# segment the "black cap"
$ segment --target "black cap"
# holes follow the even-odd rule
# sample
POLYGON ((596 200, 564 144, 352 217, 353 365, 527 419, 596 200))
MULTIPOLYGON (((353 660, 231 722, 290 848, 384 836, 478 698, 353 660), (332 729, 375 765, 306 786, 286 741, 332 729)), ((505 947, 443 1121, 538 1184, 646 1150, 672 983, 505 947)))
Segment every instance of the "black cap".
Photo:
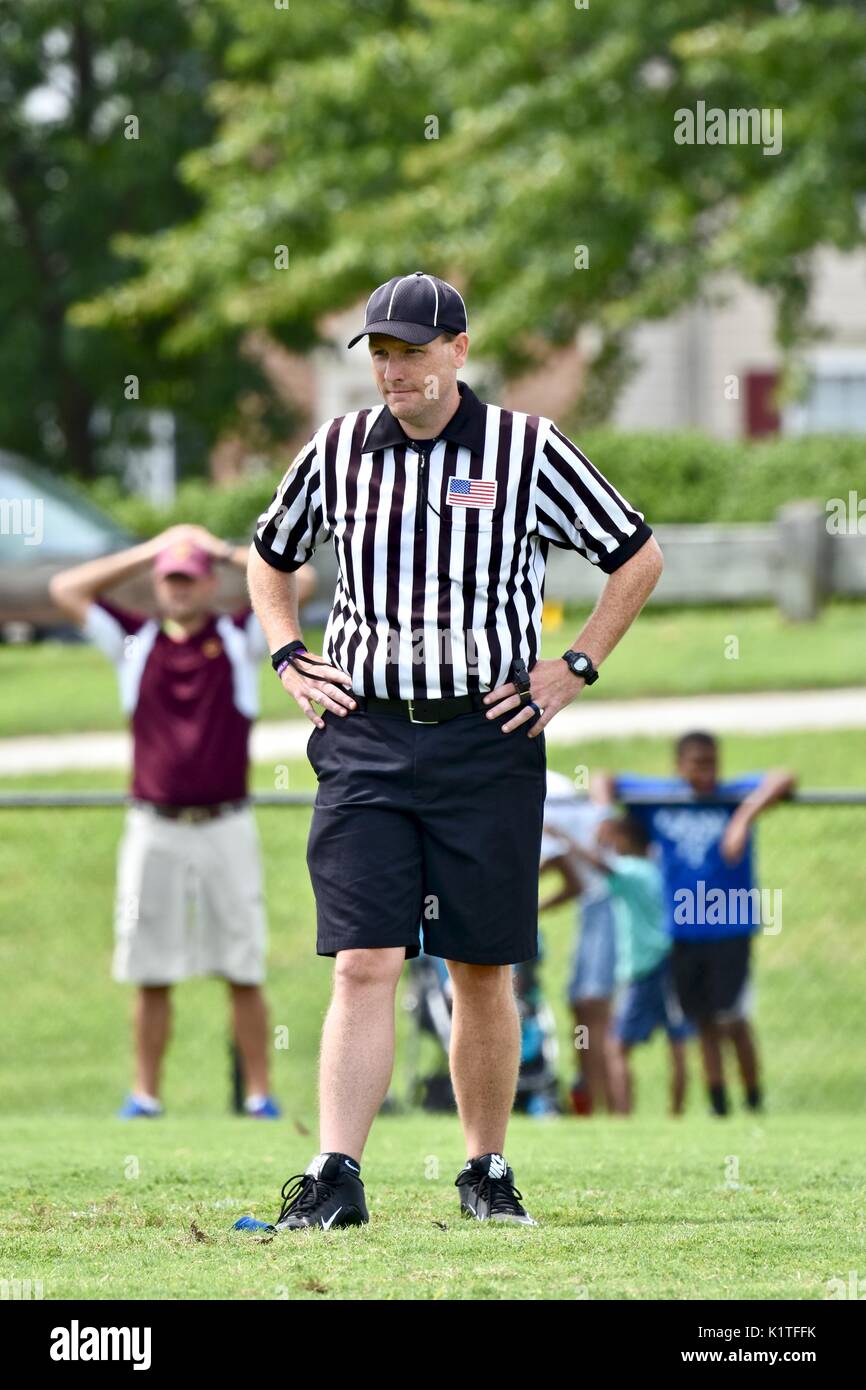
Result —
POLYGON ((365 314, 365 328, 349 341, 348 347, 353 347, 365 334, 382 333, 418 345, 431 341, 443 332, 458 333, 468 331, 465 305, 459 292, 447 282, 419 271, 407 276, 396 276, 373 292, 367 303, 365 314))

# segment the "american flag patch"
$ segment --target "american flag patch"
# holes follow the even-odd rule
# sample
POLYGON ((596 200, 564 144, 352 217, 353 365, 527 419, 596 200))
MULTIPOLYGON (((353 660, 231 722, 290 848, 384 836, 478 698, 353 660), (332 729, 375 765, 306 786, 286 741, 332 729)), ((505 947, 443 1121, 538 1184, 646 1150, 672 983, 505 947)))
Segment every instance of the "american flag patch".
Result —
POLYGON ((449 477, 446 501, 453 506, 463 506, 477 508, 493 507, 496 501, 497 481, 493 480, 449 477))

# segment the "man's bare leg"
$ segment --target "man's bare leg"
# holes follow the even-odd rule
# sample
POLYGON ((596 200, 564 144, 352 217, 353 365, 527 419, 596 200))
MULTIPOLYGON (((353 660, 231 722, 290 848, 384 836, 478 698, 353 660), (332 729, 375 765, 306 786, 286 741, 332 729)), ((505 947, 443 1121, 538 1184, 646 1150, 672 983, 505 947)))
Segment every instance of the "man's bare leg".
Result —
POLYGON ((678 1116, 683 1113, 687 1082, 686 1059, 686 1044, 681 1040, 670 1040, 671 1071, 671 1115, 678 1116))
POLYGON ((447 961, 453 987, 453 1003, 450 1057, 451 1076, 467 1148, 467 1159, 504 1151, 506 1132, 516 1090, 520 1053, 520 1023, 515 999, 512 966, 488 966, 447 961))
POLYGON ((721 1045, 722 1031, 718 1023, 712 1020, 705 1019, 700 1021, 699 1032, 705 1079, 715 1113, 720 1114, 727 1114, 727 1101, 725 1091, 721 1045))
POLYGON ((322 1153, 343 1153, 360 1163, 372 1123, 385 1097, 393 1070, 395 1038, 394 1002, 397 984, 405 961, 404 947, 344 950, 337 953, 334 971, 332 1000, 324 1023, 321 1043, 319 1079, 320 1107, 320 1147, 322 1153))
POLYGON ((229 982, 231 999, 234 1034, 242 1060, 246 1095, 266 1096, 269 1092, 269 1084, 267 1050, 267 1010, 262 989, 257 985, 241 985, 229 982))
POLYGON ((633 1107, 633 1094, 632 1079, 629 1058, 630 1046, 617 1038, 609 1037, 607 1041, 608 1071, 613 1102, 611 1109, 613 1113, 630 1114, 633 1107))
POLYGON ((158 1098, 160 1083, 162 1062, 169 1039, 171 1026, 171 999, 169 986, 140 986, 137 992, 134 1010, 135 1077, 134 1087, 137 1094, 158 1098))
POLYGON ((728 1030, 735 1049, 739 1068, 748 1103, 751 1109, 759 1109, 761 1100, 760 1094, 759 1065, 753 1029, 748 1019, 743 1018, 731 1023, 728 1030))
POLYGON ((608 1066, 609 1054, 607 1042, 610 1025, 611 1007, 609 998, 589 998, 581 1000, 575 1005, 574 1013, 578 1026, 585 1026, 587 1031, 587 1045, 582 1054, 582 1069, 593 1110, 599 1109, 602 1105, 610 1112, 616 1111, 616 1099, 608 1066))

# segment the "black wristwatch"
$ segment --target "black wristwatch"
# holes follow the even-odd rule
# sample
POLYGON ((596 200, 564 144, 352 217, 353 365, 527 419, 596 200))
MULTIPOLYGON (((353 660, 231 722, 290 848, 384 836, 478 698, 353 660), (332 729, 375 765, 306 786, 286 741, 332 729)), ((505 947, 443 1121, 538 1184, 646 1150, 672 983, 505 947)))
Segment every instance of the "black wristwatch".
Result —
POLYGON ((587 686, 593 684, 599 679, 599 673, 594 666, 592 660, 587 654, 569 649, 563 654, 562 658, 567 664, 575 676, 581 677, 587 686))

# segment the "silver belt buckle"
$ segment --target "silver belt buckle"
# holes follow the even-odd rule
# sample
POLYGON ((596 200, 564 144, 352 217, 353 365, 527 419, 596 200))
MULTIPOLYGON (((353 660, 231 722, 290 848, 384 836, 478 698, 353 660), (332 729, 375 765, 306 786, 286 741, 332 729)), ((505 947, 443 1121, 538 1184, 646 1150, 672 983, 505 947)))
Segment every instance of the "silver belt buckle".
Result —
POLYGON ((407 702, 408 706, 410 722, 421 725, 430 725, 437 724, 441 721, 433 720, 426 721, 414 718, 414 701, 410 698, 407 702))

